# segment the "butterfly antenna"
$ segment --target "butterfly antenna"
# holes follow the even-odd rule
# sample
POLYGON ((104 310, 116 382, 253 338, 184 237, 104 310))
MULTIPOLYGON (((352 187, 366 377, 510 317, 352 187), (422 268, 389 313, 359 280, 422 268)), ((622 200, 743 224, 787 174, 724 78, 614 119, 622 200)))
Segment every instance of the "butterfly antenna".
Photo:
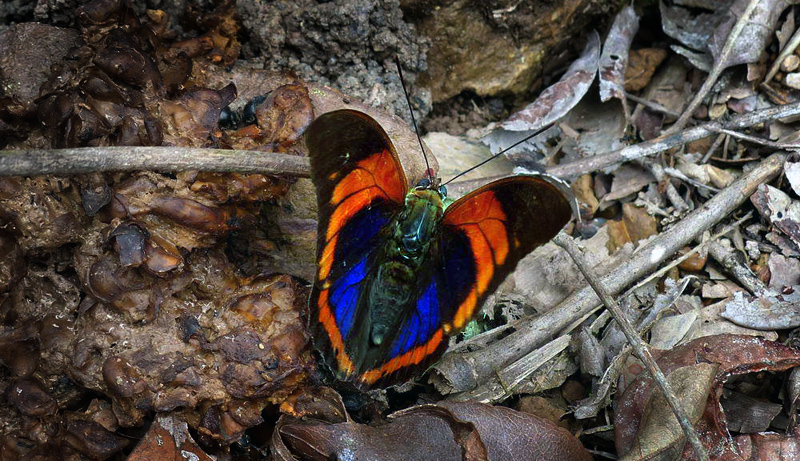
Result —
POLYGON ((433 178, 429 162, 426 154, 423 145, 418 127, 415 118, 409 95, 406 86, 402 72, 399 58, 396 54, 395 60, 398 73, 406 100, 408 105, 413 125, 426 166, 426 174, 432 185, 433 183, 433 178))
POLYGON ((442 184, 443 186, 468 173, 482 166, 503 154, 537 136, 551 127, 554 123, 549 123, 517 142, 479 163, 460 173, 442 184))

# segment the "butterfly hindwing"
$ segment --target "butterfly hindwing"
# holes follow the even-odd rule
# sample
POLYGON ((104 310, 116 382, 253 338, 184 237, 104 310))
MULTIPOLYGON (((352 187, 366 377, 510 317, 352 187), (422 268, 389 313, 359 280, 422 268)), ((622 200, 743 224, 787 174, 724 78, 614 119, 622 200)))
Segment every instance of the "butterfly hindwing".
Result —
POLYGON ((486 299, 514 269, 520 260, 539 246, 549 241, 568 223, 572 216, 573 206, 558 179, 537 175, 519 175, 498 180, 482 187, 461 198, 447 208, 442 223, 442 262, 439 277, 447 281, 448 296, 445 302, 447 317, 442 326, 446 332, 460 331, 473 317, 486 299))
POLYGON ((305 137, 311 163, 311 175, 317 190, 319 217, 317 244, 317 273, 310 303, 312 332, 317 347, 340 378, 351 379, 356 371, 351 355, 359 349, 358 340, 353 338, 357 333, 359 317, 364 313, 357 312, 358 300, 366 285, 375 264, 376 253, 385 240, 386 228, 401 209, 407 189, 406 179, 389 138, 379 124, 365 114, 348 109, 323 114, 307 129, 305 137))

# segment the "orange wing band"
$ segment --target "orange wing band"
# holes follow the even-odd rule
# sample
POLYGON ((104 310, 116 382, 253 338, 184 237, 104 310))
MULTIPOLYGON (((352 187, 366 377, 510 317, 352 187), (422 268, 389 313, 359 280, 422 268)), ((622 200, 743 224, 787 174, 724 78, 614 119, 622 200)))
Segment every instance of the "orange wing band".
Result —
POLYGON ((355 369, 351 360, 345 351, 341 333, 336 323, 328 302, 328 289, 320 291, 318 300, 319 314, 319 320, 325 329, 330 339, 332 348, 334 352, 340 370, 349 375, 353 374, 355 369))
POLYGON ((445 215, 444 224, 456 227, 462 231, 468 238, 475 262, 476 274, 476 283, 459 306, 454 316, 452 324, 445 324, 444 328, 449 334, 452 329, 459 330, 471 319, 473 313, 477 306, 477 300, 485 293, 494 274, 496 266, 502 265, 506 261, 509 251, 508 234, 505 227, 506 215, 500 202, 492 191, 486 191, 478 194, 445 215))
POLYGON ((431 337, 426 343, 416 347, 382 365, 380 368, 370 370, 362 374, 359 379, 363 384, 371 385, 378 381, 382 377, 387 376, 403 368, 421 363, 427 357, 435 352, 445 337, 443 331, 440 327, 431 337))

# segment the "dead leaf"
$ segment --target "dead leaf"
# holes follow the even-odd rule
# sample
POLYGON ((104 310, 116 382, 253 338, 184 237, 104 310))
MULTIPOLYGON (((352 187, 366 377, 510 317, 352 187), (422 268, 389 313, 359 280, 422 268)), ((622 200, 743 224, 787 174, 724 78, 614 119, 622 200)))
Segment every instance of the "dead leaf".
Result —
POLYGON ((629 54, 629 61, 625 76, 625 91, 632 92, 643 90, 649 84, 656 69, 663 61, 667 56, 667 51, 660 48, 642 48, 644 49, 632 50, 629 54))
POLYGON ((635 194, 648 185, 655 182, 656 180, 652 173, 648 170, 640 166, 631 164, 625 164, 616 169, 613 173, 614 177, 611 188, 611 191, 602 198, 602 202, 609 202, 627 197, 627 196, 635 194))
POLYGON ((760 185, 750 199, 761 215, 792 240, 796 244, 800 244, 800 202, 793 200, 785 193, 774 187, 767 185, 760 185))
POLYGON ((677 5, 669 5, 662 0, 659 2, 661 14, 663 31, 669 36, 677 40, 681 43, 695 50, 704 51, 712 32, 720 20, 718 14, 704 12, 694 15, 690 9, 684 8, 677 5))
POLYGON ((800 162, 786 162, 784 168, 784 173, 792 188, 796 195, 800 197, 800 162))
POLYGON ((800 291, 792 291, 792 292, 759 297, 754 297, 741 292, 735 293, 734 298, 725 305, 725 311, 721 313, 722 317, 744 327, 762 330, 774 330, 794 328, 800 325, 800 291))
POLYGON ((716 65, 725 68, 739 64, 752 63, 758 61, 760 55, 766 48, 777 26, 777 21, 787 5, 786 0, 763 0, 758 2, 754 10, 747 20, 743 29, 737 38, 732 51, 724 63, 718 62, 724 47, 735 24, 751 2, 751 0, 736 0, 730 7, 717 26, 710 37, 707 45, 716 65))
POLYGON ((415 406, 393 414, 386 423, 376 426, 369 426, 351 422, 331 424, 319 424, 309 420, 286 423, 280 427, 280 435, 292 454, 308 459, 321 459, 341 458, 348 453, 358 453, 359 458, 389 460, 426 460, 430 459, 453 460, 504 460, 508 459, 531 460, 590 460, 591 456, 569 432, 544 419, 507 408, 475 403, 442 402, 438 405, 415 406))
POLYGON ((201 461, 213 461, 213 459, 200 448, 191 437, 186 422, 176 415, 170 416, 158 416, 143 438, 128 457, 129 461, 171 460, 190 459, 201 461))
MULTIPOLYGON (((639 428, 630 450, 626 451, 620 459, 626 461, 660 459, 675 459, 683 450, 685 436, 662 391, 659 389, 652 392, 642 412, 639 428)), ((678 368, 667 375, 667 382, 677 398, 690 423, 695 424, 702 415, 718 369, 717 364, 699 363, 678 368)), ((625 420, 616 419, 615 426, 627 424, 625 420)))
POLYGON ((729 430, 741 433, 756 433, 768 430, 772 421, 782 410, 782 405, 755 398, 733 391, 728 391, 726 388, 720 401, 725 414, 729 430))
POLYGON ((593 181, 592 175, 587 174, 579 177, 575 182, 572 187, 575 192, 576 198, 579 203, 583 204, 588 211, 593 214, 597 209, 599 205, 599 202, 594 194, 593 181))
MULTIPOLYGON (((800 365, 800 351, 776 342, 755 337, 738 335, 718 335, 701 338, 669 350, 652 350, 653 355, 663 372, 668 376, 682 367, 692 367, 698 364, 715 367, 716 371, 711 392, 704 411, 701 409, 702 418, 694 425, 706 447, 722 447, 724 453, 714 452, 721 459, 741 459, 725 457, 738 452, 726 442, 729 438, 725 415, 715 410, 718 406, 719 390, 729 377, 763 371, 779 372, 800 365)), ((619 453, 627 453, 636 445, 647 402, 652 394, 660 392, 637 359, 626 368, 629 385, 620 388, 616 394, 617 410, 615 414, 615 442, 619 453)), ((691 448, 687 446, 684 453, 691 453, 691 448)), ((673 447, 674 443, 660 446, 673 447)), ((644 447, 638 450, 644 453, 644 447)))
POLYGON ((633 7, 629 5, 622 9, 617 15, 604 44, 602 53, 600 57, 598 74, 600 85, 600 98, 604 103, 614 96, 625 103, 626 99, 624 92, 625 76, 628 60, 628 55, 633 38, 638 30, 639 24, 639 19, 633 7))
POLYGON ((657 234, 657 220, 652 216, 648 214, 646 209, 635 205, 631 203, 625 203, 623 206, 623 218, 619 221, 609 221, 607 225, 609 229, 609 235, 615 249, 623 246, 628 243, 636 243, 657 234))

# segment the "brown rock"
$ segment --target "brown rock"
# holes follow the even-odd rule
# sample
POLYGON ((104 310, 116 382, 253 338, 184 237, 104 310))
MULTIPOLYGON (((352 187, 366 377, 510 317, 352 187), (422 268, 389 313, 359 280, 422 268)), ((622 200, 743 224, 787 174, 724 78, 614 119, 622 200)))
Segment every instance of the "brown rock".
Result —
POLYGON ((509 9, 491 2, 487 5, 465 0, 453 0, 431 11, 418 25, 420 32, 431 39, 431 49, 428 55, 428 71, 420 76, 420 85, 429 87, 434 102, 445 100, 465 90, 471 90, 483 96, 505 93, 523 93, 529 91, 551 57, 552 51, 572 44, 592 18, 586 11, 605 13, 616 4, 608 1, 569 0, 563 2, 520 4, 509 9))

